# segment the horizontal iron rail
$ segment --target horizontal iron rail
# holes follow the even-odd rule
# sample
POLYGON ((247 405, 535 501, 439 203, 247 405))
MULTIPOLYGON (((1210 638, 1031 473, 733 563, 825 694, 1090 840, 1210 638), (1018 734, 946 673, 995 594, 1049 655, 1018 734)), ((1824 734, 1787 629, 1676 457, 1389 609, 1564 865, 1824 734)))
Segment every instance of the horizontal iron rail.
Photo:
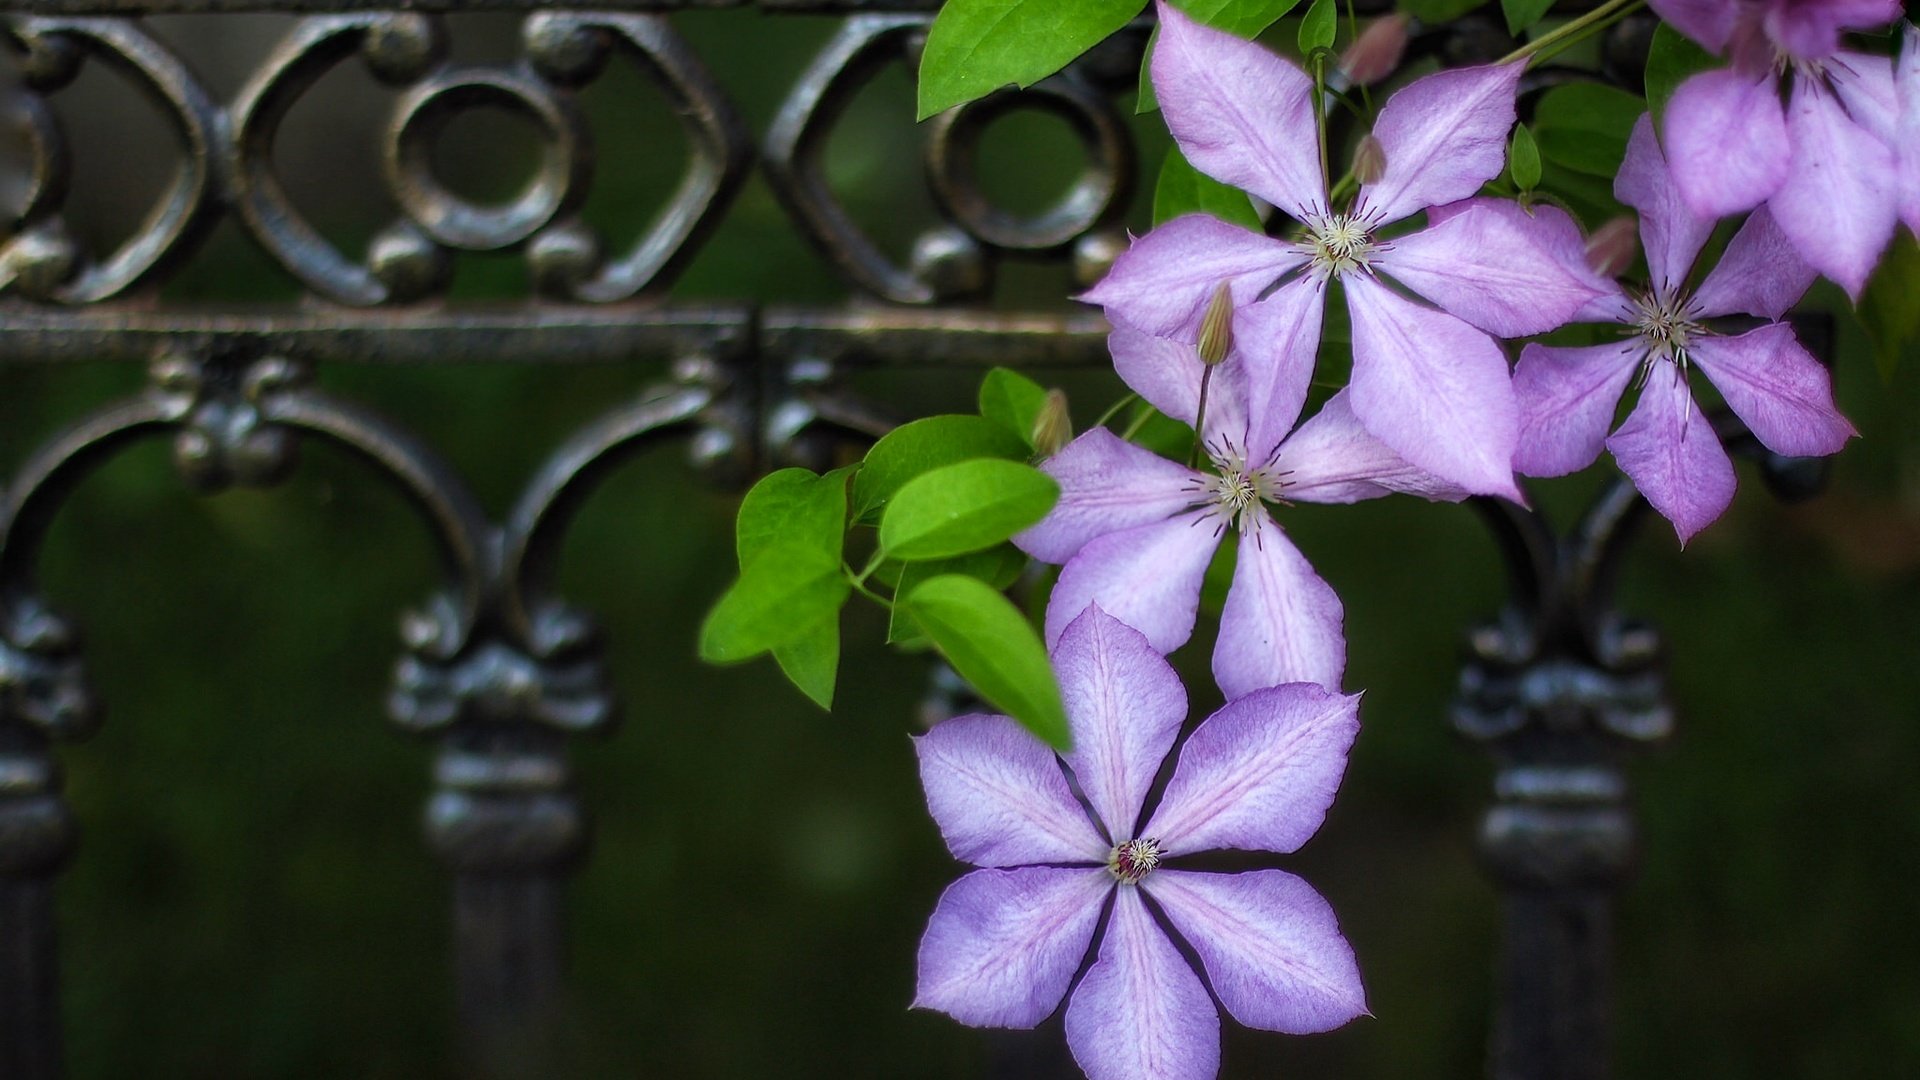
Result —
MULTIPOLYGON (((557 7, 548 0, 0 0, 0 12, 46 15, 213 14, 251 12, 324 13, 391 11, 450 13, 490 11, 528 11, 557 7)), ((662 12, 740 8, 802 13, 923 12, 939 9, 940 0, 597 0, 589 4, 565 5, 568 9, 619 12, 662 12)), ((1370 12, 1390 9, 1393 0, 1355 0, 1357 10, 1370 12)), ((1572 11, 1593 6, 1593 0, 1563 1, 1558 7, 1572 11)))
POLYGON ((390 365, 497 363, 604 364, 699 355, 730 358, 760 347, 775 355, 879 366, 1086 366, 1105 362, 1108 325, 1098 312, 1012 313, 967 309, 773 307, 761 311, 746 305, 691 304, 648 307, 528 305, 421 312, 347 309, 192 312, 100 306, 68 310, 0 304, 0 366, 91 362, 146 362, 175 351, 205 356, 276 354, 299 360, 390 365))

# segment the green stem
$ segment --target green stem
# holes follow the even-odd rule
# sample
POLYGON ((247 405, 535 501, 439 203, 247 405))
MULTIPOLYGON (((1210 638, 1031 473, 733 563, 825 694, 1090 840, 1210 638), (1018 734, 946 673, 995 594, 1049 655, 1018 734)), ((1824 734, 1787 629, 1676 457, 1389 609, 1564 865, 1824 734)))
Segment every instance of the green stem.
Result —
POLYGON ((1139 394, 1130 392, 1105 411, 1094 423, 1091 427, 1103 427, 1117 416, 1126 407, 1139 400, 1139 394))
POLYGON ((1644 5, 1645 0, 1607 0, 1607 2, 1549 32, 1527 42, 1497 62, 1502 64, 1524 59, 1532 58, 1543 50, 1565 41, 1576 41, 1601 28, 1617 15, 1627 13, 1644 5))
POLYGON ((874 592, 865 586, 859 577, 850 579, 855 590, 890 611, 894 608, 893 601, 874 592))
POLYGON ((1121 433, 1120 438, 1124 441, 1130 442, 1139 432, 1150 419, 1159 414, 1159 410, 1155 408, 1149 408, 1129 424, 1125 431, 1121 433))
POLYGON ((864 583, 877 569, 885 559, 885 549, 876 549, 863 569, 856 575, 851 573, 851 568, 848 566, 850 580, 855 587, 865 591, 862 587, 864 583))
MULTIPOLYGON (((1316 51, 1312 61, 1315 92, 1313 100, 1321 175, 1324 183, 1330 175, 1325 96, 1325 51, 1316 51)), ((1331 193, 1329 190, 1327 213, 1332 211, 1331 193)))
POLYGON ((1537 66, 1549 60, 1575 45, 1586 36, 1603 32, 1644 6, 1644 0, 1640 0, 1617 11, 1609 17, 1591 27, 1587 35, 1563 41, 1557 45, 1543 50, 1535 54, 1529 62, 1529 66, 1537 66))
POLYGON ((1357 189, 1358 184, 1352 171, 1348 170, 1334 185, 1330 193, 1330 205, 1337 206, 1342 199, 1357 189))
POLYGON ((1205 366, 1203 370, 1203 374, 1199 392, 1194 432, 1194 439, 1187 464, 1190 469, 1196 467, 1201 447, 1204 440, 1204 423, 1211 376, 1214 370, 1213 366, 1205 366))

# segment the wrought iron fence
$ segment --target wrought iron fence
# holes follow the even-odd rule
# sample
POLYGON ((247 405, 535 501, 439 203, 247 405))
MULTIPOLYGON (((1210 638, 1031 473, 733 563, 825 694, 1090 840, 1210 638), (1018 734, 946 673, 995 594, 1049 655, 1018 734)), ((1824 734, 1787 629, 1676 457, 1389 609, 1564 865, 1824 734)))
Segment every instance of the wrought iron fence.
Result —
MULTIPOLYGON (((562 983, 561 885, 585 855, 584 809, 570 779, 568 741, 608 724, 616 708, 592 617, 556 587, 557 553, 576 509, 614 466, 661 440, 689 441, 703 463, 735 478, 884 432, 885 414, 838 387, 841 371, 871 365, 1090 365, 1104 361, 1104 324, 1094 312, 996 310, 982 303, 1002 262, 1031 259, 1063 266, 1060 292, 1098 279, 1122 249, 1136 166, 1125 110, 1148 27, 1135 24, 1052 80, 941 115, 924 127, 926 182, 942 219, 896 261, 842 204, 824 166, 827 141, 858 91, 889 65, 912 65, 935 4, 925 0, 604 0, 592 10, 550 11, 525 0, 249 0, 5 0, 3 34, 21 77, 3 104, 32 161, 0 254, 0 365, 115 359, 149 365, 146 389, 71 423, 12 472, 0 522, 0 1077, 51 1077, 61 1072, 52 890, 76 843, 53 751, 94 731, 99 711, 73 630, 36 587, 36 567, 52 518, 82 476, 136 440, 169 439, 178 470, 199 491, 275 483, 310 439, 343 447, 404 492, 428 523, 444 562, 445 586, 406 617, 388 710, 395 724, 438 743, 425 821, 431 847, 452 871, 461 1055, 477 1072, 537 1074, 562 983), (578 362, 651 357, 673 362, 670 382, 582 428, 539 468, 503 521, 490 520, 464 478, 405 427, 313 385, 316 366, 442 360, 578 362), (276 143, 289 111, 329 70, 358 61, 399 94, 384 133, 383 177, 401 215, 354 257, 307 219, 275 170, 276 143), (114 252, 87 251, 68 226, 69 155, 49 102, 87 64, 113 67, 162 110, 177 150, 169 183, 139 228, 114 252), (690 147, 683 178, 644 234, 617 250, 578 213, 594 179, 593 133, 575 98, 611 64, 632 64, 666 96, 690 147), (835 308, 665 299, 751 169, 760 168, 800 231, 833 261, 856 299, 835 308), (758 139, 668 16, 687 7, 830 13, 843 19, 758 139), (1060 203, 1036 216, 1006 211, 982 189, 978 148, 983 129, 1001 112, 1028 107, 1057 115, 1086 148, 1087 166, 1060 203), (515 111, 540 132, 535 176, 506 203, 475 202, 445 187, 429 160, 436 135, 473 108, 515 111), (306 301, 267 310, 163 302, 159 291, 219 220, 231 220, 305 291, 306 301), (232 98, 223 100, 142 24, 143 15, 243 11, 299 15, 232 98), (466 251, 517 251, 534 294, 521 303, 472 305, 446 299, 455 261, 466 251), (444 12, 522 13, 519 59, 480 67, 448 61, 444 12)), ((1658 637, 1612 608, 1613 569, 1641 504, 1624 481, 1607 488, 1569 535, 1509 503, 1484 502, 1513 581, 1509 609, 1473 636, 1454 723, 1493 752, 1499 771, 1479 841, 1504 898, 1494 1075, 1529 1080, 1605 1076, 1609 906, 1631 865, 1634 835, 1622 762, 1632 748, 1668 732, 1658 637)), ((1471 18, 1418 36, 1415 48, 1456 63, 1493 58, 1512 44, 1494 22, 1471 18)), ((1629 19, 1605 39, 1605 70, 1629 78, 1643 60, 1650 23, 1629 19)), ((1811 482, 1799 463, 1768 461, 1769 477, 1789 491, 1811 482)), ((1571 74, 1547 69, 1533 88, 1571 74)))

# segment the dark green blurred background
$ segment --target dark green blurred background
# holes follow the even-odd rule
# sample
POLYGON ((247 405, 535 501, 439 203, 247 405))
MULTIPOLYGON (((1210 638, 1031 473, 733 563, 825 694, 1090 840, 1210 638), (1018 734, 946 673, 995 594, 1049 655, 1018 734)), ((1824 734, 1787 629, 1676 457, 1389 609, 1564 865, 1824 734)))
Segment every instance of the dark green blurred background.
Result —
MULTIPOLYGON (((426 533, 404 505, 353 462, 316 446, 284 488, 193 499, 155 444, 116 461, 82 488, 58 522, 45 563, 46 591, 89 630, 88 662, 112 716, 98 738, 65 754, 84 845, 61 890, 67 1035, 75 1077, 448 1077, 447 885, 417 838, 429 754, 382 719, 399 613, 437 581, 426 533)), ((1843 316, 1839 395, 1865 436, 1839 459, 1830 493, 1806 507, 1779 508, 1747 469, 1735 508, 1683 554, 1656 520, 1626 571, 1623 606, 1662 625, 1672 648, 1679 735, 1636 768, 1647 858, 1619 920, 1618 1071, 1623 1077, 1862 1077, 1920 1073, 1920 950, 1913 945, 1920 821, 1920 472, 1920 365, 1881 381, 1855 328, 1843 316)), ((941 1016, 909 1012, 915 943, 941 888, 958 873, 923 809, 907 740, 927 681, 924 659, 888 652, 871 608, 849 617, 839 711, 818 713, 765 662, 719 671, 694 659, 696 619, 730 578, 732 497, 691 474, 677 449, 629 467, 595 498, 574 529, 564 577, 569 595, 605 620, 628 723, 575 755, 600 829, 596 855, 573 889, 574 1049, 581 1077, 977 1077, 988 1043, 941 1016)), ((1463 629, 1501 602, 1499 565, 1469 510, 1394 500, 1349 508, 1297 508, 1284 521, 1347 602, 1351 685, 1369 693, 1349 779, 1323 833, 1288 864, 1328 894, 1360 954, 1376 1017, 1320 1038, 1228 1034, 1226 1076, 1469 1077, 1479 1073, 1489 1002, 1494 896, 1474 868, 1470 839, 1489 788, 1482 754, 1452 737, 1445 718, 1463 629)), ((323 368, 320 379, 421 431, 463 470, 498 515, 546 453, 581 423, 663 374, 658 362, 599 367, 323 368)), ((385 92, 348 63, 290 119, 279 162, 295 195, 351 251, 391 218, 374 165, 385 92)), ((76 210, 106 245, 135 222, 167 156, 157 115, 96 66, 62 101, 76 155, 76 210)), ((603 157, 588 216, 618 237, 632 236, 676 178, 684 151, 655 90, 618 66, 587 95, 603 157)), ((831 172, 857 214, 899 251, 928 219, 904 73, 876 82, 836 137, 831 172)), ((834 303, 846 292, 755 179, 675 295, 834 303)), ((832 21, 735 13, 677 20, 760 132, 832 21)), ((82 412, 141 384, 133 367, 0 368, 0 469, 82 412)), ((1042 205, 1079 167, 1064 128, 1045 118, 1012 117, 986 147, 986 169, 1011 205, 1042 205)), ((287 21, 233 16, 154 22, 226 96, 287 21)), ((293 286, 226 225, 168 297, 180 303, 285 299, 293 286)), ((479 121, 448 133, 444 173, 478 196, 512 192, 531 166, 528 133, 479 121)), ((967 407, 971 374, 877 376, 866 389, 909 412, 967 407)), ((465 256, 457 283, 463 298, 522 294, 517 259, 465 256)), ((1069 286, 1055 267, 1008 267, 1001 302, 1056 307, 1069 286)), ((513 54, 511 20, 455 19, 457 46, 477 60, 513 54)), ((1069 386, 1084 424, 1119 391, 1099 373, 1039 374, 1069 386)), ((1212 708, 1204 635, 1180 655, 1199 708, 1212 708)), ((1575 509, 1592 478, 1546 486, 1554 509, 1575 509)), ((1165 139, 1140 122, 1149 175, 1165 139)))

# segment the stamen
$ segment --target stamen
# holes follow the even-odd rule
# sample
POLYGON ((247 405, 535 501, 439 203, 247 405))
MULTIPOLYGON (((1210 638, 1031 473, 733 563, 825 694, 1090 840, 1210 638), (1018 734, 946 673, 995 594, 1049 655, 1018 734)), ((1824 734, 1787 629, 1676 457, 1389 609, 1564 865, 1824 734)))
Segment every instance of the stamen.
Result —
POLYGON ((1265 513, 1263 503, 1286 501, 1281 498, 1286 472, 1250 466, 1243 451, 1226 435, 1218 435, 1203 444, 1215 470, 1212 475, 1202 474, 1189 477, 1185 485, 1197 495, 1193 508, 1210 511, 1207 515, 1194 521, 1211 520, 1216 524, 1216 536, 1231 527, 1244 534, 1251 530, 1256 514, 1265 513))
POLYGON ((1364 214, 1316 214, 1307 221, 1311 272, 1322 279, 1368 268, 1369 261, 1381 248, 1371 239, 1375 224, 1364 214))
POLYGON ((1159 865, 1162 857, 1157 839, 1149 837, 1127 840, 1116 846, 1111 853, 1108 862, 1108 868, 1115 878, 1123 884, 1136 884, 1159 865))
POLYGON ((1668 294, 1663 289, 1655 288, 1634 299, 1638 314, 1633 325, 1645 350, 1635 388, 1643 387, 1656 361, 1665 360, 1675 365, 1675 378, 1682 378, 1689 365, 1688 349, 1693 339, 1711 332, 1694 318, 1688 297, 1668 294))

